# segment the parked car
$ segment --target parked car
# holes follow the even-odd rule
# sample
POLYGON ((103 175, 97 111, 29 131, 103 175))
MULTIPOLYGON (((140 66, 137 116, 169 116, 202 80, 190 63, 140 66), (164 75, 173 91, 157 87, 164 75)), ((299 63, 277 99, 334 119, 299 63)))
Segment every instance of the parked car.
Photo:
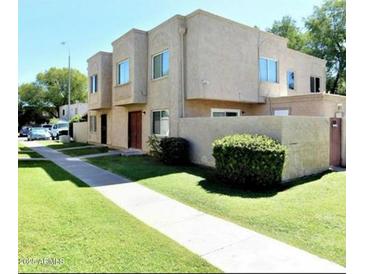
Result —
POLYGON ((69 126, 68 122, 59 122, 59 123, 52 125, 51 131, 51 135, 52 139, 58 139, 60 135, 68 135, 69 126))
POLYGON ((19 136, 22 137, 27 137, 29 132, 31 128, 26 126, 24 126, 20 129, 19 134, 19 136))
POLYGON ((50 133, 51 132, 52 126, 53 125, 47 124, 43 124, 42 127, 43 128, 47 129, 50 133))
POLYGON ((49 131, 45 128, 41 127, 35 127, 30 130, 27 137, 28 141, 37 140, 49 140, 51 139, 51 135, 49 131))

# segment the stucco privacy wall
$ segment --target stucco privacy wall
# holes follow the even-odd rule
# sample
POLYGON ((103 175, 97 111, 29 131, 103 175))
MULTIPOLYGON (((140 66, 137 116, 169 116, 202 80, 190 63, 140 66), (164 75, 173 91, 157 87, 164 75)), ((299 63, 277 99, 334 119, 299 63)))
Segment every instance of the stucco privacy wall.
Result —
POLYGON ((88 142, 88 122, 80 122, 76 123, 73 123, 73 137, 76 142, 81 142, 85 143, 88 142))
POLYGON ((329 168, 329 119, 324 117, 304 117, 290 116, 286 117, 270 116, 251 116, 247 117, 225 117, 183 118, 179 120, 179 135, 189 141, 191 145, 191 159, 194 163, 212 166, 216 165, 212 153, 212 142, 216 139, 227 135, 240 133, 259 134, 263 134, 278 140, 288 148, 286 163, 283 171, 282 180, 288 180, 320 172, 329 168))

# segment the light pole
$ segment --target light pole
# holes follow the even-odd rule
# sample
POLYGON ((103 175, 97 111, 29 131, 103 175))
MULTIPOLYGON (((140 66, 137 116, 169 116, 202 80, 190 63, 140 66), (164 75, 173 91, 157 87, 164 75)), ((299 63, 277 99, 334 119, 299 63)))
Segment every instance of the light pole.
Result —
POLYGON ((63 45, 66 45, 66 43, 68 47, 68 116, 67 114, 68 122, 69 122, 71 117, 70 116, 70 110, 71 92, 71 71, 70 64, 71 60, 70 53, 70 49, 69 44, 68 44, 65 41, 60 43, 63 45))

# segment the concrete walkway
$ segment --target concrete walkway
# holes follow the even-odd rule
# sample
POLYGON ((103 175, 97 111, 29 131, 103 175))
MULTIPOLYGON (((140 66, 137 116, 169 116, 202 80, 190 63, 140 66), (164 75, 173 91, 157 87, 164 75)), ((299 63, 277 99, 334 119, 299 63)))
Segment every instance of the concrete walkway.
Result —
POLYGON ((69 147, 57 149, 55 148, 58 152, 59 151, 76 150, 90 148, 95 148, 104 147, 108 147, 105 145, 85 145, 83 146, 69 147))
POLYGON ((33 141, 26 144, 40 154, 49 159, 67 171, 94 188, 127 212, 169 237, 191 251, 199 255, 213 265, 225 272, 318 272, 344 273, 345 269, 339 265, 255 232, 221 219, 204 213, 151 190, 137 183, 131 182, 127 179, 92 165, 77 158, 69 158, 60 152, 41 146, 33 141))
POLYGON ((119 155, 119 156, 121 155, 121 151, 115 150, 109 150, 111 151, 101 153, 91 154, 79 156, 76 156, 81 159, 92 158, 98 157, 111 156, 115 156, 119 155))

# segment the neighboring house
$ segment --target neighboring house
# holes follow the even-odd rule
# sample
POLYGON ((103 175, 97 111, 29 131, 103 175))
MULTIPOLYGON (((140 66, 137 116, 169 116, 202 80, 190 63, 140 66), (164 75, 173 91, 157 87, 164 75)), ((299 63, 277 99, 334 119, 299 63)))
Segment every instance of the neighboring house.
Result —
MULTIPOLYGON (((70 119, 77 114, 81 116, 81 117, 88 113, 88 103, 76 103, 70 105, 70 119)), ((59 107, 59 119, 62 120, 67 121, 68 119, 68 105, 63 105, 59 107)))
POLYGON ((117 148, 138 148, 148 152, 147 137, 154 134, 160 136, 179 136, 179 119, 185 117, 205 117, 265 115, 298 115, 335 117, 336 113, 343 115, 345 108, 345 97, 325 94, 326 78, 326 61, 288 48, 287 39, 211 14, 200 9, 186 16, 177 15, 148 31, 133 29, 123 35, 112 43, 113 52, 99 52, 88 59, 89 93, 88 99, 89 115, 89 143, 104 143, 117 148))

